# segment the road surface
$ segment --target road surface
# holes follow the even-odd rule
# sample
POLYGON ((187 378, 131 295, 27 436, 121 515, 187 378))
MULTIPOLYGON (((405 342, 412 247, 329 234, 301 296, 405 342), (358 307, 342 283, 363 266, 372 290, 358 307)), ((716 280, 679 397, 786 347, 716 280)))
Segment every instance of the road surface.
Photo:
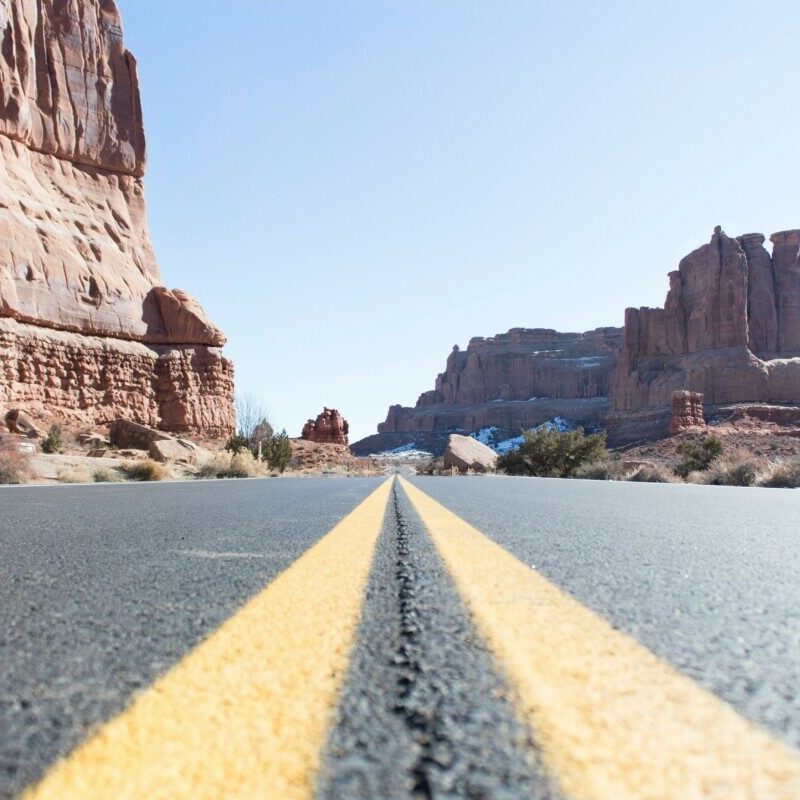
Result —
POLYGON ((414 478, 409 480, 315 479, 0 489, 0 798, 325 798, 550 798, 592 800, 731 798, 762 800, 800 798, 800 491, 502 478, 414 478))

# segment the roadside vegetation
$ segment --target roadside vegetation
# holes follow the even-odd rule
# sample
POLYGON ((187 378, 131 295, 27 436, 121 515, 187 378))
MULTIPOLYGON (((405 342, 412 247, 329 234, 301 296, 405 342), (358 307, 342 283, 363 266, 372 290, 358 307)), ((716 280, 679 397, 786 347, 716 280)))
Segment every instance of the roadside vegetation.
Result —
POLYGON ((26 483, 34 477, 29 457, 19 452, 18 445, 12 440, 0 439, 0 484, 9 485, 16 485, 26 483))
MULTIPOLYGON (((499 472, 509 475, 574 478, 588 480, 609 480, 651 483, 685 483, 720 486, 780 488, 800 488, 800 461, 775 463, 738 449, 727 451, 722 441, 714 435, 682 441, 676 448, 676 455, 681 458, 673 468, 660 464, 647 462, 627 463, 618 455, 607 451, 604 433, 587 435, 580 429, 568 432, 543 429, 524 433, 525 440, 519 449, 499 457, 497 467, 499 472)), ((444 474, 431 468, 428 474, 444 474)))
POLYGON ((586 435, 582 429, 566 432, 561 432, 552 429, 542 428, 524 433, 524 441, 517 450, 512 451, 498 458, 497 469, 509 475, 524 475, 536 477, 575 477, 577 472, 592 464, 597 465, 607 460, 606 439, 605 433, 586 435))
POLYGON ((164 480, 168 474, 166 467, 162 464, 151 459, 125 461, 117 468, 126 480, 142 482, 151 482, 164 480))

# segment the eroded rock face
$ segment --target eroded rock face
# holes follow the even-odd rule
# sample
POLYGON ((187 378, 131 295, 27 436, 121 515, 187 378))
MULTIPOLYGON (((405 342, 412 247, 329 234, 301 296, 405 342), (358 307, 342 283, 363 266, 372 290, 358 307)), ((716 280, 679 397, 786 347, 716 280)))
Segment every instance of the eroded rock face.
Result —
POLYGON ((686 391, 682 391, 673 393, 672 404, 672 410, 669 427, 670 434, 675 434, 705 426, 705 422, 703 406, 703 395, 699 393, 686 391))
POLYGON ((309 419, 302 430, 301 439, 322 444, 332 444, 348 446, 349 425, 338 410, 326 408, 315 420, 309 419))
MULTIPOLYGON (((35 327, 105 338, 103 382, 122 382, 105 394, 107 403, 129 394, 125 376, 131 375, 131 361, 123 340, 155 346, 148 361, 161 367, 149 383, 178 379, 173 396, 213 382, 221 391, 220 376, 230 384, 231 365, 214 349, 224 344, 224 336, 207 318, 201 307, 186 292, 165 290, 147 230, 143 184, 146 150, 135 58, 124 48, 120 15, 114 0, 0 0, 0 316, 26 325, 22 339, 13 349, 34 353, 52 346, 45 335, 37 346, 35 327), (180 369, 170 364, 163 347, 185 348, 180 369)), ((144 423, 153 424, 151 408, 168 412, 155 420, 159 426, 210 424, 193 432, 232 431, 232 393, 208 398, 190 395, 166 404, 155 396, 140 398, 131 409, 144 423)), ((60 393, 30 385, 20 376, 0 389, 6 395, 35 395, 56 414, 79 413, 97 423, 116 414, 82 399, 78 405, 55 406, 53 394, 68 403, 73 374, 81 374, 81 338, 65 345, 77 361, 60 377, 65 389, 60 393)), ((96 345, 87 343, 86 376, 77 379, 79 383, 93 380, 96 345)), ((29 371, 53 371, 62 361, 52 365, 31 365, 29 371)), ((6 326, 1 334, 7 349, 14 329, 6 326)))
POLYGON ((681 260, 677 271, 670 273, 670 289, 663 309, 640 308, 626 310, 624 342, 614 388, 614 411, 609 420, 612 441, 620 443, 638 438, 653 438, 665 432, 675 392, 686 390, 704 395, 705 406, 721 406, 740 403, 800 403, 800 230, 772 234, 772 255, 764 247, 765 236, 754 233, 731 239, 718 227, 709 242, 681 260))
POLYGON ((434 389, 421 395, 414 408, 395 405, 390 408, 385 422, 377 426, 387 445, 395 434, 415 432, 429 434, 444 431, 460 430, 470 432, 491 425, 516 436, 522 428, 533 427, 559 415, 589 427, 601 424, 611 407, 610 393, 623 331, 618 328, 603 328, 583 333, 560 333, 553 330, 517 328, 493 337, 472 339, 465 352, 455 346, 447 360, 445 371, 437 377, 434 389))

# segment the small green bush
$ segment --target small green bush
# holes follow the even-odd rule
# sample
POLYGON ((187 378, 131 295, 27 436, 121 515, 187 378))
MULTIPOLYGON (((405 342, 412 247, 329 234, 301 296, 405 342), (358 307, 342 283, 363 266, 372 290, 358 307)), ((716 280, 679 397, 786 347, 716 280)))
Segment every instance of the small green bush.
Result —
POLYGON ((61 453, 63 449, 63 432, 60 424, 53 424, 49 429, 47 435, 41 442, 41 448, 44 453, 49 454, 54 454, 61 453))
POLYGON ((290 463, 292 456, 291 442, 285 430, 282 430, 279 434, 275 434, 268 439, 264 441, 262 448, 262 458, 268 463, 269 467, 283 473, 290 463))
POLYGON ((119 470, 125 478, 131 481, 149 482, 154 481, 160 481, 166 478, 168 473, 165 466, 151 459, 146 460, 128 461, 120 465, 119 470))
POLYGON ((701 441, 685 441, 678 445, 677 453, 682 456, 682 460, 674 470, 676 475, 685 478, 692 472, 708 470, 713 462, 720 456, 723 450, 723 446, 720 439, 713 435, 707 437, 701 441))
POLYGON ((599 462, 607 458, 605 433, 586 435, 582 429, 566 432, 543 428, 524 433, 524 441, 518 450, 512 451, 498 458, 497 469, 510 475, 525 475, 539 477, 572 477, 578 469, 587 464, 599 462))
POLYGON ((244 451, 249 451, 251 448, 251 443, 249 438, 241 433, 229 436, 224 449, 234 455, 244 451))
POLYGON ((763 487, 772 488, 800 488, 800 461, 777 464, 772 467, 762 479, 759 485, 763 487))

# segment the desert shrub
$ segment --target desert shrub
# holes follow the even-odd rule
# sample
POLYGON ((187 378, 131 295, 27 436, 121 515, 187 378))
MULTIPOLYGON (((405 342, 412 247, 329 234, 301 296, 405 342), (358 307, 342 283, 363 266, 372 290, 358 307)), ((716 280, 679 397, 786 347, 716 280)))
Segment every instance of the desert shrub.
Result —
POLYGON ((129 461, 121 463, 119 470, 126 479, 133 481, 147 482, 164 480, 167 476, 167 470, 165 466, 151 459, 129 461))
POLYGON ((782 463, 773 465, 765 474, 758 485, 769 488, 800 488, 800 460, 788 463, 782 463))
POLYGON ((41 448, 44 453, 51 454, 61 453, 63 449, 63 434, 61 426, 57 424, 53 424, 49 429, 47 434, 41 443, 41 448))
POLYGON ((292 457, 292 450, 290 440, 285 430, 283 430, 278 434, 272 435, 262 443, 262 457, 268 464, 271 469, 275 469, 282 473, 287 469, 292 457))
POLYGON ((73 484, 80 484, 91 483, 93 479, 87 470, 79 466, 74 467, 68 467, 59 471, 57 477, 58 483, 73 484))
POLYGON ((658 483, 673 483, 677 482, 673 474, 666 469, 655 465, 643 464, 638 467, 626 476, 626 480, 633 482, 658 483))
POLYGON ((682 457, 682 461, 675 468, 675 474, 685 479, 691 472, 708 470, 713 462, 721 455, 723 448, 721 440, 712 434, 701 441, 685 441, 678 445, 677 452, 682 457))
POLYGON ((33 477, 29 457, 21 454, 15 441, 7 441, 0 438, 0 484, 12 485, 25 483, 33 477))
POLYGON ((624 476, 624 472, 619 462, 609 459, 605 459, 584 464, 574 470, 572 477, 577 479, 598 480, 621 480, 624 476))
POLYGON ((510 475, 525 475, 539 477, 572 477, 577 469, 587 464, 600 461, 607 457, 605 433, 586 435, 582 429, 566 432, 542 428, 542 429, 524 432, 524 441, 518 449, 500 456, 497 463, 497 469, 510 475))
POLYGON ((690 481, 713 485, 747 487, 751 487, 758 484, 765 470, 764 463, 751 456, 746 455, 735 457, 724 457, 717 459, 706 471, 696 471, 689 476, 690 481))
POLYGON ((245 449, 237 453, 225 452, 217 453, 198 468, 195 474, 197 478, 203 479, 216 478, 220 479, 229 478, 243 478, 254 477, 262 473, 258 462, 249 450, 245 449))
POLYGON ((96 483, 112 483, 121 481, 121 476, 116 470, 110 469, 98 469, 93 471, 92 476, 92 480, 96 483))
POLYGON ((235 455, 241 452, 250 450, 251 444, 250 439, 246 436, 240 433, 238 433, 229 437, 225 445, 225 450, 235 455))

